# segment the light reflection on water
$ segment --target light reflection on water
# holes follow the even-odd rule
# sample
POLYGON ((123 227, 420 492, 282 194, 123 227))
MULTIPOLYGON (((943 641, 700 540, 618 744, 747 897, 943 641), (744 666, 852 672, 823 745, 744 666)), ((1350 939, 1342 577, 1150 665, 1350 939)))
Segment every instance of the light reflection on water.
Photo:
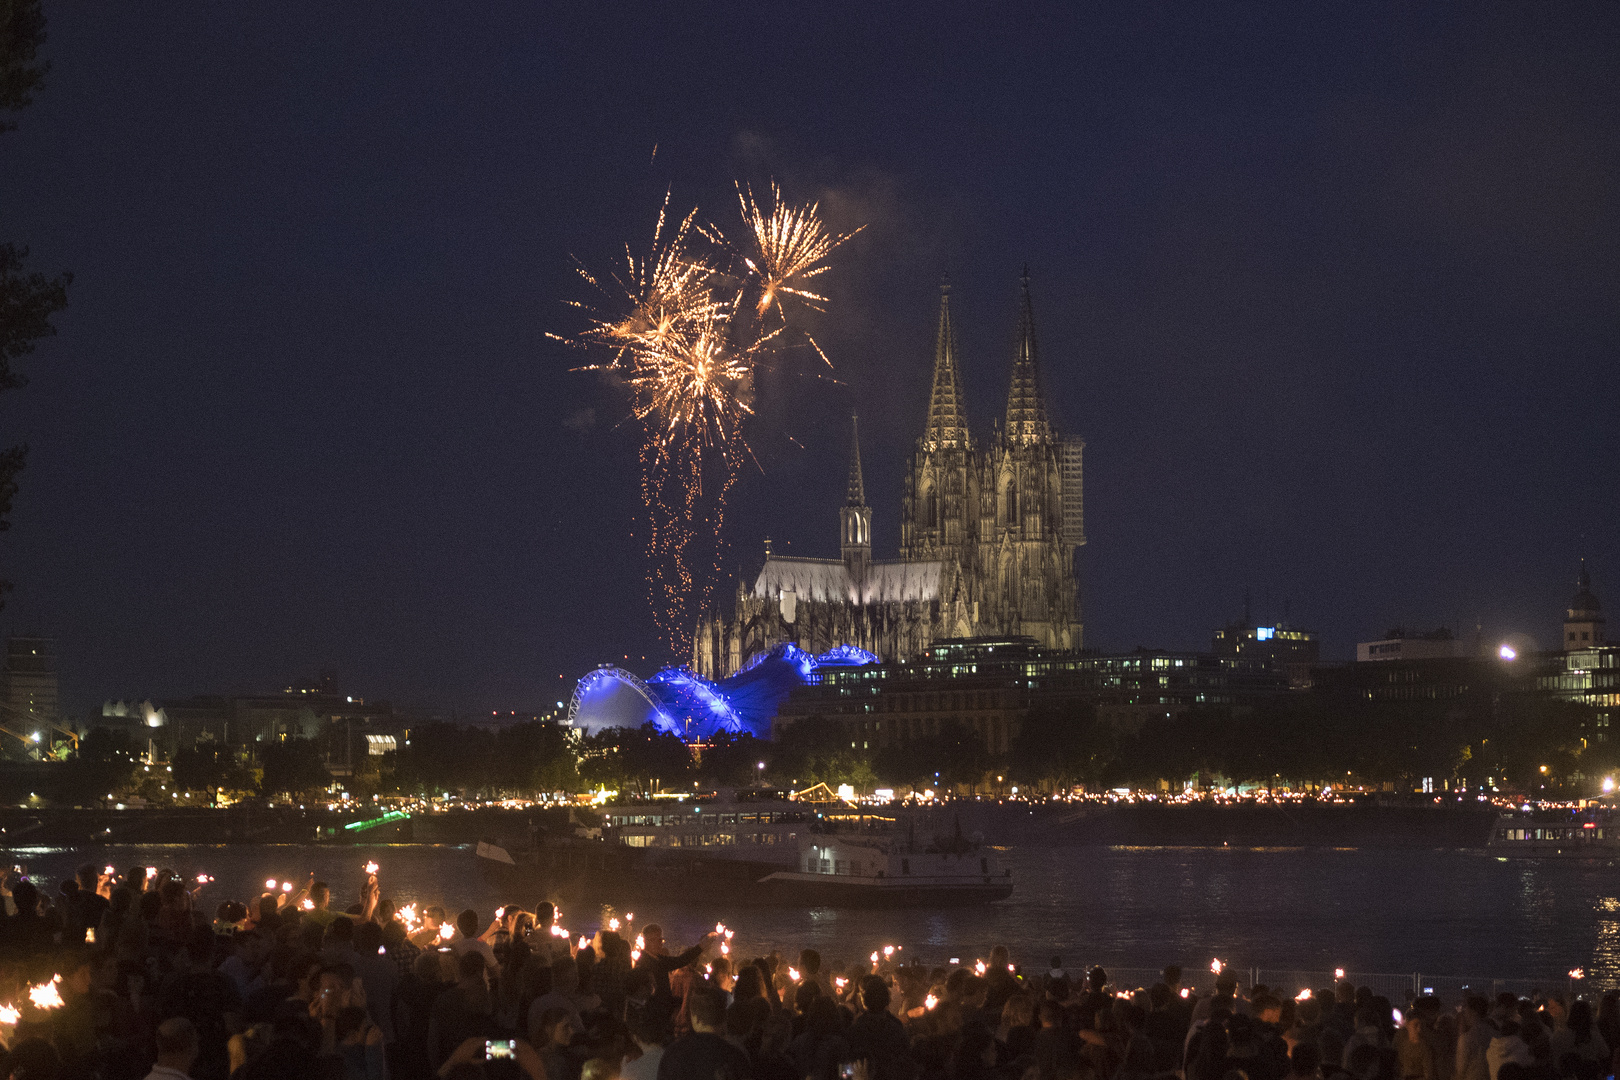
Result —
MULTIPOLYGON (((720 919, 737 930, 736 955, 816 947, 831 961, 854 960, 885 944, 904 945, 906 955, 939 962, 952 955, 984 956, 996 942, 1009 945, 1016 960, 1034 968, 1056 953, 1070 969, 1093 963, 1149 968, 1171 963, 1203 969, 1215 955, 1240 968, 1401 972, 1493 977, 1554 977, 1577 965, 1587 969, 1589 989, 1620 985, 1620 877, 1612 860, 1500 860, 1481 851, 1396 849, 1022 848, 1002 852, 1017 882, 1013 898, 988 907, 926 911, 763 909, 723 903, 700 909, 638 904, 637 926, 660 921, 673 941, 693 940, 720 919)), ((218 879, 202 893, 207 908, 224 897, 256 897, 266 877, 304 879, 311 870, 332 884, 338 907, 355 900, 368 858, 381 863, 385 896, 489 914, 497 904, 515 902, 531 908, 540 897, 500 896, 484 882, 470 847, 273 845, 261 847, 165 845, 8 853, 54 884, 81 862, 168 866, 189 874, 208 872, 218 879)), ((595 929, 596 913, 568 910, 563 921, 575 934, 595 929)))

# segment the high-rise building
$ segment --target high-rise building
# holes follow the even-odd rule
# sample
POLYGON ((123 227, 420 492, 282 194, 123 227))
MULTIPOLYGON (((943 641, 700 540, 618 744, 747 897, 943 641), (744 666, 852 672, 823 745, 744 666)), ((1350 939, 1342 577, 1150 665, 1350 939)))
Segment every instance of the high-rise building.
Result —
POLYGON ((934 641, 947 638, 1026 637, 1045 648, 1079 649, 1083 634, 1074 578, 1074 550, 1083 543, 1082 440, 1055 432, 1042 391, 1028 273, 1022 279, 1018 326, 1005 417, 982 446, 976 445, 968 426, 948 285, 942 289, 927 421, 909 462, 902 501, 898 559, 875 560, 857 432, 852 449, 846 503, 839 513, 841 559, 782 557, 767 548, 763 567, 753 581, 739 580, 732 613, 710 613, 695 629, 692 667, 700 674, 717 680, 738 671, 750 659, 786 642, 814 654, 844 643, 868 650, 890 663, 919 656, 934 641))
POLYGON ((1312 684, 1311 671, 1320 661, 1320 644, 1315 633, 1292 626, 1284 622, 1269 626, 1256 625, 1246 606, 1243 621, 1215 630, 1211 649, 1216 655, 1239 656, 1259 659, 1269 670, 1286 674, 1293 689, 1309 689, 1312 684))
POLYGON ((23 724, 31 717, 54 723, 59 716, 58 681, 55 640, 49 637, 16 635, 8 638, 6 660, 6 700, 8 715, 0 718, 0 722, 23 724))

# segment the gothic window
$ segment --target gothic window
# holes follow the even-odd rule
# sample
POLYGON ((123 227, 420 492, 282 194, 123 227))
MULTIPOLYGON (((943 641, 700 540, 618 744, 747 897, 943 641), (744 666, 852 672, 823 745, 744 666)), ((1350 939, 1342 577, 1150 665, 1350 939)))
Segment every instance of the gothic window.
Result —
POLYGON ((1007 503, 1006 507, 1007 525, 1018 525, 1018 499, 1016 487, 1010 483, 1007 490, 1007 503))

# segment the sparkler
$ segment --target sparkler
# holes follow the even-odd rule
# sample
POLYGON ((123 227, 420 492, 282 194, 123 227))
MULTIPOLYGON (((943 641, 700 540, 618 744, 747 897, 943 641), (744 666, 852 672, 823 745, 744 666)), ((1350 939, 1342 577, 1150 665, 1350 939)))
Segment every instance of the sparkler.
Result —
POLYGON ((373 875, 377 874, 379 867, 377 863, 373 861, 368 861, 365 865, 365 872, 369 875, 373 875))
POLYGON ((1574 967, 1568 973, 1568 977, 1572 980, 1579 980, 1585 977, 1584 969, 1580 967, 1574 967))
POLYGON ((930 992, 926 996, 924 1000, 924 1007, 928 1010, 932 1010, 936 1008, 939 1003, 937 996, 930 992))
POLYGON ((1303 1002, 1309 1000, 1312 996, 1312 992, 1308 989, 1303 989, 1296 995, 1295 1002, 1303 1002))
POLYGON ((58 990, 56 984, 61 981, 61 975, 56 975, 52 981, 29 987, 29 999, 36 1008, 43 1009, 61 1008, 65 1003, 58 990))
POLYGON ((797 982, 800 980, 800 974, 798 970, 790 966, 787 971, 790 981, 797 982))
POLYGON ((277 887, 277 881, 274 879, 267 879, 265 883, 265 889, 268 891, 274 891, 277 887))
POLYGON ((1224 965, 1220 959, 1216 958, 1211 961, 1210 969, 1214 974, 1218 975, 1222 972, 1224 965))
POLYGON ((774 182, 767 207, 749 189, 738 187, 742 226, 737 243, 713 226, 695 226, 696 209, 677 221, 671 217, 667 192, 646 257, 638 258, 627 248, 624 274, 599 278, 581 266, 577 272, 603 299, 604 307, 573 303, 587 315, 588 329, 574 339, 548 335, 563 343, 608 352, 606 359, 576 369, 604 371, 621 380, 630 392, 630 413, 642 429, 640 492, 644 508, 649 598, 662 638, 677 656, 689 656, 695 614, 706 608, 725 555, 724 518, 728 496, 750 451, 741 430, 752 409, 755 373, 801 340, 826 361, 825 354, 807 333, 790 333, 785 299, 819 311, 826 298, 808 286, 829 268, 830 254, 851 235, 830 232, 819 216, 818 205, 786 205, 774 182))
POLYGON ((440 925, 437 936, 441 942, 449 942, 456 931, 450 923, 446 922, 440 925))
POLYGON ((0 1007, 0 1024, 9 1025, 15 1025, 19 1023, 20 1019, 20 1011, 17 1007, 10 1005, 4 1005, 0 1007))

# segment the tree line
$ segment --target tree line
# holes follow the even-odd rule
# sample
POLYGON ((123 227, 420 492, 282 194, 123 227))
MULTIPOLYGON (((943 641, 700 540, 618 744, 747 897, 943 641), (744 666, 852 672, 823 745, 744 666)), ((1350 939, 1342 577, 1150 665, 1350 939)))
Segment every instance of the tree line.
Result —
MULTIPOLYGON (((1005 755, 992 754, 970 727, 947 719, 931 735, 883 748, 856 741, 837 718, 808 717, 785 727, 773 741, 723 733, 695 752, 676 736, 649 726, 580 733, 553 723, 527 722, 496 729, 447 723, 419 724, 397 749, 376 757, 361 751, 343 785, 353 795, 500 797, 607 789, 642 798, 661 791, 743 787, 758 783, 794 788, 817 784, 972 791, 1020 785, 1042 791, 1222 784, 1297 785, 1338 781, 1415 788, 1423 778, 1528 793, 1583 789, 1620 766, 1620 748, 1606 741, 1589 708, 1522 693, 1471 703, 1411 702, 1354 704, 1310 695, 1289 696, 1249 707, 1201 706, 1134 724, 1114 722, 1087 703, 1037 705, 1025 716, 1005 755)), ((126 732, 98 728, 90 732, 60 774, 74 801, 96 801, 110 794, 172 805, 178 792, 191 802, 313 795, 333 783, 326 762, 347 761, 346 733, 331 724, 316 737, 255 744, 248 753, 205 741, 180 751, 167 764, 147 765, 126 732)))

